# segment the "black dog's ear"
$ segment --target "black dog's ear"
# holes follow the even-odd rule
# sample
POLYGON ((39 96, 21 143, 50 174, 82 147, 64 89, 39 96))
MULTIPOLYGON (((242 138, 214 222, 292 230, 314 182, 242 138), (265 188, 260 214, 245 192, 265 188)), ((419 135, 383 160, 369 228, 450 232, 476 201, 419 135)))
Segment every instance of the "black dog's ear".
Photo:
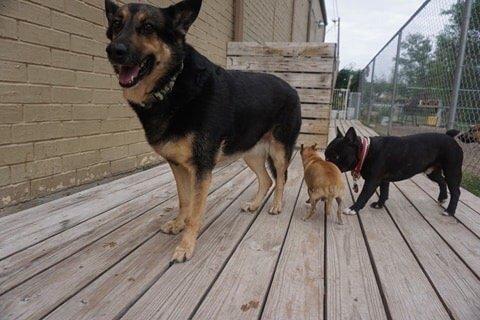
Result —
POLYGON ((345 136, 346 140, 353 143, 357 141, 357 135, 355 129, 352 127, 350 127, 347 132, 345 136))
POLYGON ((202 4, 202 0, 185 0, 177 4, 171 6, 165 9, 166 14, 170 16, 173 22, 174 29, 178 32, 185 37, 189 29, 198 16, 202 4))
POLYGON ((342 133, 338 127, 336 127, 337 131, 337 138, 343 138, 343 134, 342 133))
POLYGON ((105 11, 108 22, 111 23, 113 17, 119 8, 119 6, 112 1, 110 0, 105 0, 105 11))

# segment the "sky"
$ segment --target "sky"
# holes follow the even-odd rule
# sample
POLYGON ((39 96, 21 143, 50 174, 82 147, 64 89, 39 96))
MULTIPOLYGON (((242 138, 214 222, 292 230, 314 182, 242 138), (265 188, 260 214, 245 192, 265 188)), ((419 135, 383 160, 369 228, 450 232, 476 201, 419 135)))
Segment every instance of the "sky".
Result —
POLYGON ((335 3, 338 7, 338 14, 341 18, 340 61, 340 67, 351 67, 362 69, 384 45, 422 4, 425 0, 325 0, 326 2, 328 21, 326 39, 327 42, 336 42, 337 37, 337 33, 332 19, 336 18, 335 3))

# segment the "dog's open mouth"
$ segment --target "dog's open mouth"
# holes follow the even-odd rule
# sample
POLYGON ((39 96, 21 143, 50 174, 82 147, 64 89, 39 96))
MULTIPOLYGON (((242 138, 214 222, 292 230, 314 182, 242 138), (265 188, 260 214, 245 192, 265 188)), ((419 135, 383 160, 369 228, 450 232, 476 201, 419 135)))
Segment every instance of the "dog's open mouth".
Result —
POLYGON ((152 54, 143 59, 139 65, 118 65, 114 67, 118 75, 120 87, 121 86, 124 88, 129 88, 134 86, 141 80, 151 72, 154 66, 155 62, 155 58, 152 54))

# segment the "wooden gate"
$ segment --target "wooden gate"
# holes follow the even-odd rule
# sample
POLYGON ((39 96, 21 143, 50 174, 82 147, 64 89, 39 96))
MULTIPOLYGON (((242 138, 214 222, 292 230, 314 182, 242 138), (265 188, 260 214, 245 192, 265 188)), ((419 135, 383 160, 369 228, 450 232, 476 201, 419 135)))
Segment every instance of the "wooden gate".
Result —
POLYGON ((302 106, 302 127, 298 143, 311 144, 316 143, 323 148, 326 147, 330 116, 333 82, 336 63, 335 58, 335 44, 325 43, 267 43, 263 44, 244 42, 229 42, 227 56, 227 65, 228 69, 271 73, 285 80, 298 91, 302 106))

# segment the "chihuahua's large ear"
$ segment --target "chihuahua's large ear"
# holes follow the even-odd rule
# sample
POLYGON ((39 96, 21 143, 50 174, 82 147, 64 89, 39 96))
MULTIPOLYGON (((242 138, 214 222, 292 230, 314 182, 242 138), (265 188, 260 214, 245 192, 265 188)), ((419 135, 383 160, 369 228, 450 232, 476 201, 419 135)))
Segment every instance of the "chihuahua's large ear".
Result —
POLYGON ((111 23, 113 17, 119 8, 120 7, 111 0, 105 0, 105 11, 108 22, 111 23))
POLYGON ((339 128, 338 127, 336 128, 337 132, 337 138, 343 138, 343 135, 339 128))
POLYGON ((189 29, 198 16, 202 4, 202 0, 184 0, 177 4, 171 6, 165 9, 167 14, 171 17, 173 22, 173 26, 177 32, 184 36, 186 35, 189 29))
POLYGON ((357 141, 357 135, 355 129, 352 127, 350 127, 347 132, 345 136, 345 139, 346 137, 347 141, 352 142, 352 143, 357 141))

